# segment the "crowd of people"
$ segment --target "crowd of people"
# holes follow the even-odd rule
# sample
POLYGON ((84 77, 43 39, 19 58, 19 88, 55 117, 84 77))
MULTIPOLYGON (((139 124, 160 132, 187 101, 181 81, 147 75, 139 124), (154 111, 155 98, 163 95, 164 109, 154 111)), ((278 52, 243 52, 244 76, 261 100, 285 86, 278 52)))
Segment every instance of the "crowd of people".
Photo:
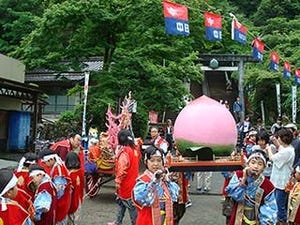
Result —
POLYGON ((243 139, 242 144, 239 144, 233 154, 242 153, 245 160, 245 165, 243 170, 239 171, 231 171, 230 176, 224 172, 225 182, 223 193, 226 198, 226 205, 231 205, 230 211, 226 206, 222 210, 227 210, 224 214, 227 218, 225 223, 230 225, 239 224, 257 224, 296 225, 300 225, 300 192, 299 188, 300 162, 300 140, 298 134, 297 126, 292 123, 283 124, 281 118, 277 118, 276 122, 272 126, 270 130, 265 129, 260 123, 256 128, 250 121, 250 117, 246 116, 243 125, 237 124, 237 128, 243 139))
MULTIPOLYGON (((246 116, 244 129, 236 128, 242 133, 243 144, 237 147, 233 154, 242 154, 245 161, 243 170, 222 172, 225 178, 222 193, 226 198, 223 213, 226 217, 226 224, 232 225, 241 224, 270 224, 283 225, 287 224, 300 225, 300 142, 296 125, 291 123, 283 125, 280 117, 268 132, 263 126, 256 127, 251 124, 250 117, 246 116)), ((71 134, 68 138, 58 142, 43 150, 37 155, 33 153, 26 153, 15 170, 0 169, 0 216, 5 224, 24 225, 36 224, 41 225, 58 225, 79 224, 81 207, 84 197, 84 152, 81 146, 81 136, 77 134, 71 134)), ((165 129, 165 138, 161 135, 158 127, 154 126, 150 128, 151 139, 148 147, 142 150, 135 140, 130 130, 124 129, 118 132, 118 145, 115 151, 115 165, 116 213, 114 221, 106 225, 121 225, 126 211, 128 211, 132 225, 178 225, 186 210, 187 205, 191 204, 188 193, 188 189, 192 173, 184 172, 169 172, 166 166, 167 158, 179 154, 174 143, 172 121, 168 119, 168 125, 165 129), (146 168, 141 173, 140 168, 146 168)), ((209 191, 211 187, 211 172, 197 172, 197 190, 203 192, 209 191)), ((90 147, 89 162, 96 163, 101 154, 101 149, 94 139, 90 147)))

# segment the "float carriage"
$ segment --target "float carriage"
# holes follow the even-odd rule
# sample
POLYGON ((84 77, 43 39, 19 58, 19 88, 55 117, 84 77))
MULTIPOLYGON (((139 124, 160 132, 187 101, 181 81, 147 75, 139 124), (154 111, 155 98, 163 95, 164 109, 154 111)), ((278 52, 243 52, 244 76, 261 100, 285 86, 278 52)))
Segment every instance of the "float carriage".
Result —
MULTIPOLYGON (((174 135, 176 140, 176 144, 182 156, 175 157, 167 156, 166 165, 170 172, 203 171, 233 171, 242 169, 244 165, 244 158, 242 154, 232 155, 237 141, 237 133, 235 121, 230 113, 226 108, 216 101, 205 96, 203 96, 189 103, 179 114, 174 125, 174 135)), ((95 174, 87 176, 86 194, 92 197, 98 193, 102 185, 114 179, 114 168, 108 169, 110 170, 98 168, 95 174)), ((114 163, 113 159, 106 163, 114 163)))
MULTIPOLYGON (((106 115, 107 124, 106 122, 107 132, 101 132, 99 136, 95 135, 99 140, 98 144, 101 153, 101 157, 96 160, 94 168, 90 168, 85 166, 86 182, 86 196, 93 197, 97 195, 102 185, 114 179, 115 177, 115 159, 116 151, 118 144, 117 136, 119 131, 122 129, 132 129, 131 124, 131 116, 134 111, 136 106, 136 102, 131 97, 131 93, 130 91, 123 101, 121 106, 120 104, 121 113, 117 115, 113 113, 111 108, 109 104, 106 115)), ((89 153, 89 151, 86 151, 86 165, 87 165, 89 153)), ((88 138, 91 140, 91 137, 88 138)))

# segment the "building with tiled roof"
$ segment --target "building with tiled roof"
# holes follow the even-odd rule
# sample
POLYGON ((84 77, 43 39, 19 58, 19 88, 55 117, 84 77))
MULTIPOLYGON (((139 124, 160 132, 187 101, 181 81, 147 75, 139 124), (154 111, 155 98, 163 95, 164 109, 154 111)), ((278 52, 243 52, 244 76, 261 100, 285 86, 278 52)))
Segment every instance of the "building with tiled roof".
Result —
POLYGON ((92 57, 85 60, 83 60, 81 65, 77 66, 81 68, 80 71, 75 71, 74 69, 70 69, 66 71, 57 71, 45 69, 38 69, 31 71, 27 71, 25 75, 25 82, 37 84, 39 88, 49 97, 45 100, 49 103, 43 107, 42 112, 42 118, 47 120, 54 121, 58 119, 61 112, 68 110, 73 110, 80 102, 82 98, 80 94, 76 96, 68 96, 67 91, 72 88, 76 85, 83 85, 84 81, 85 73, 86 72, 98 71, 102 69, 103 65, 103 57, 92 57))

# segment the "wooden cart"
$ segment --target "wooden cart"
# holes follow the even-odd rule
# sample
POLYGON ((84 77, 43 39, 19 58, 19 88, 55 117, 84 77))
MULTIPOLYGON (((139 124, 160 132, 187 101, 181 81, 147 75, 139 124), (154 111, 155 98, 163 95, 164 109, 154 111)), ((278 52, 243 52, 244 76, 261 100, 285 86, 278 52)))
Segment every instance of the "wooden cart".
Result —
POLYGON ((191 158, 185 157, 167 157, 167 161, 166 164, 170 172, 176 172, 197 171, 233 171, 242 169, 244 164, 244 159, 243 155, 238 155, 236 156, 231 156, 215 157, 214 160, 200 161, 195 157, 191 158))

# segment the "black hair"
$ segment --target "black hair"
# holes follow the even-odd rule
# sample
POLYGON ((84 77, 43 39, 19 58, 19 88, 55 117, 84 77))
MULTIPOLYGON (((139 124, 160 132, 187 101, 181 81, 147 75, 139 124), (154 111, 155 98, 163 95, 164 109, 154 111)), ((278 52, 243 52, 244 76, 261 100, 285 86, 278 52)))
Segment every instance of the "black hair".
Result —
POLYGON ((47 155, 56 154, 56 152, 48 148, 43 149, 41 152, 40 150, 39 157, 40 159, 44 159, 42 158, 47 155))
POLYGON ((29 170, 29 174, 30 173, 35 170, 40 170, 44 172, 45 172, 44 168, 41 166, 37 164, 35 164, 31 166, 29 170))
POLYGON ((288 145, 292 143, 293 139, 293 134, 290 130, 285 128, 282 128, 276 132, 276 136, 280 137, 281 141, 286 144, 288 144, 288 145))
POLYGON ((25 161, 23 164, 23 166, 28 167, 31 165, 33 164, 31 163, 25 162, 28 161, 35 161, 35 163, 38 159, 38 158, 37 154, 30 152, 29 152, 24 155, 25 161))
POLYGON ((161 155, 162 161, 164 164, 164 154, 163 150, 159 148, 154 145, 152 145, 148 147, 144 152, 144 158, 146 166, 147 168, 147 164, 146 161, 152 158, 150 157, 154 155, 155 155, 156 152, 159 151, 161 155))
POLYGON ((118 141, 119 145, 130 146, 135 146, 134 139, 133 135, 132 134, 129 130, 125 129, 121 130, 120 130, 118 134, 118 141))
POLYGON ((5 168, 1 169, 0 170, 0 193, 4 190, 7 184, 9 183, 13 176, 13 171, 9 169, 5 168))
POLYGON ((270 139, 269 135, 266 130, 263 130, 263 129, 259 131, 256 136, 256 142, 257 144, 259 140, 264 140, 266 144, 268 144, 270 139))
POLYGON ((80 169, 81 165, 79 155, 78 157, 77 153, 74 152, 70 152, 66 155, 65 164, 68 170, 69 169, 80 169))

